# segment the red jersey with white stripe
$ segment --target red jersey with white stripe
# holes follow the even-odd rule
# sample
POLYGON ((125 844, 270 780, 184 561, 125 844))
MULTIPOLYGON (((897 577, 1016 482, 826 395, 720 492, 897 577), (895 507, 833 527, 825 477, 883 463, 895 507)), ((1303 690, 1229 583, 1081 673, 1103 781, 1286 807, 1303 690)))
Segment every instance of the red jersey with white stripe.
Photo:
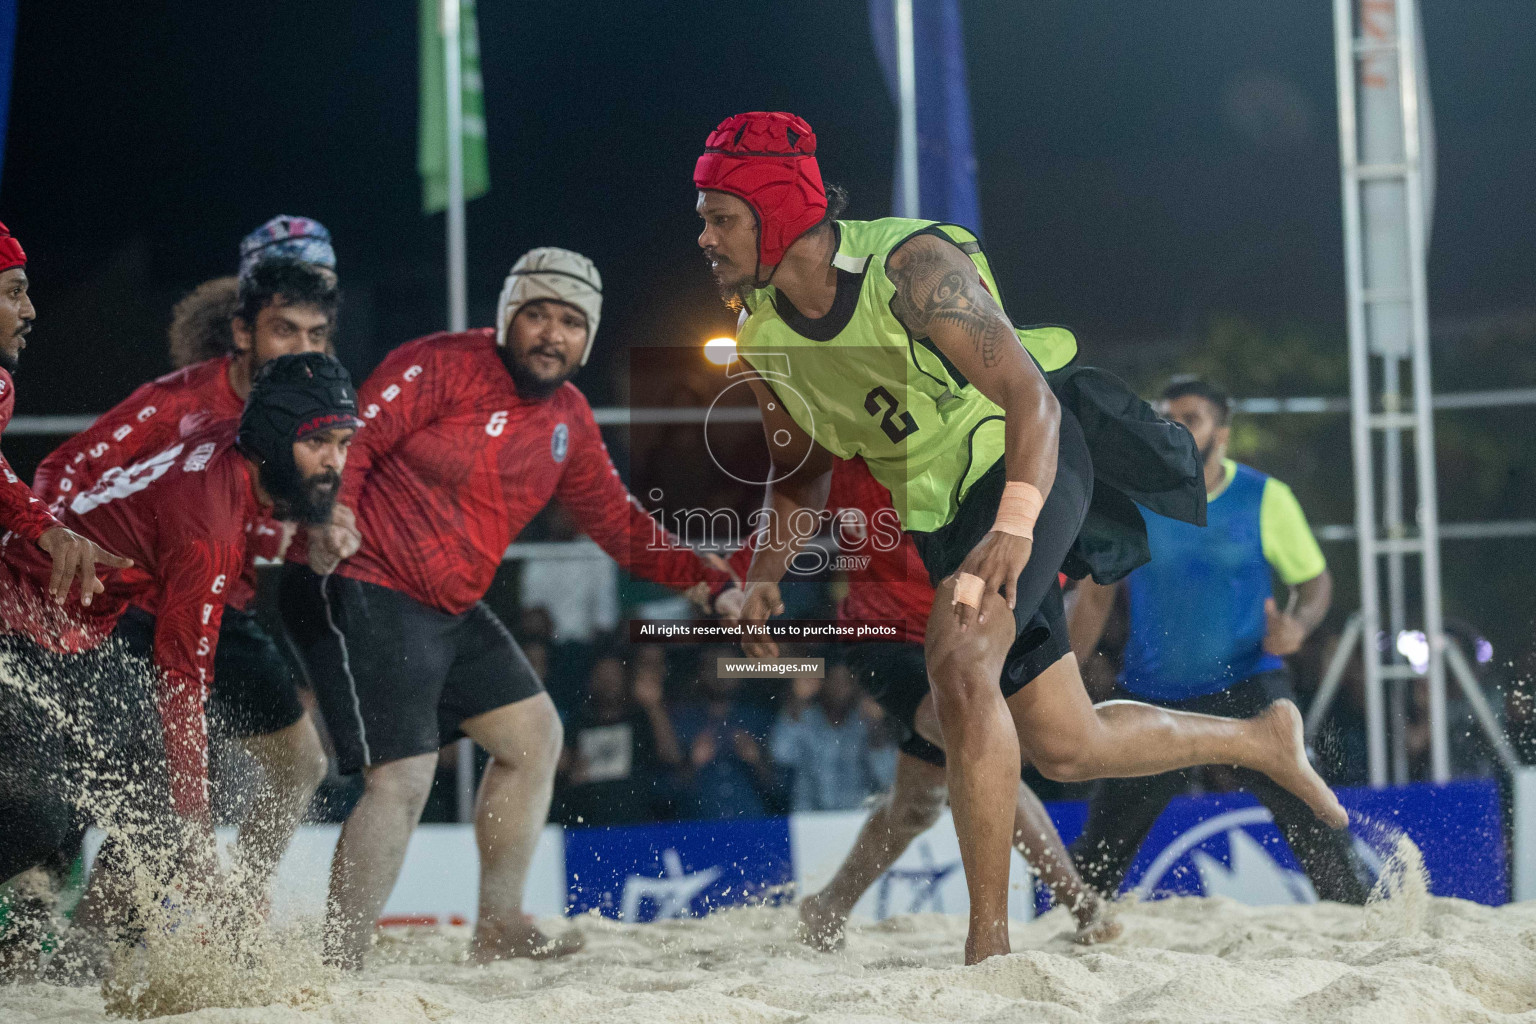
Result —
MULTIPOLYGON (((229 382, 230 355, 196 363, 146 383, 113 408, 99 417, 92 426, 63 444, 40 463, 34 476, 34 490, 44 501, 57 508, 101 481, 105 476, 172 446, 185 434, 216 420, 239 419, 245 404, 229 382)), ((256 594, 255 557, 276 558, 283 533, 282 525, 266 516, 252 521, 246 564, 230 585, 226 602, 240 611, 250 607, 256 594)))
MULTIPOLYGON (((839 620, 901 619, 905 624, 904 642, 922 643, 934 593, 926 570, 912 540, 902 531, 887 488, 877 482, 862 459, 834 459, 827 506, 841 553, 848 558, 849 593, 838 609, 839 620)), ((744 578, 752 557, 753 538, 729 559, 738 576, 744 578)))
MULTIPOLYGON (((43 533, 59 524, 46 505, 14 472, 2 453, 0 455, 0 528, 34 544, 43 533)), ((15 387, 10 372, 0 367, 0 435, 8 427, 13 415, 15 402, 15 387)))
POLYGON ((233 448, 238 420, 221 420, 183 438, 146 459, 102 478, 95 487, 74 495, 60 515, 63 524, 135 562, 132 568, 104 576, 106 588, 87 609, 79 606, 77 592, 70 597, 67 613, 46 598, 44 588, 50 574, 50 559, 32 544, 7 544, 0 579, 0 615, 7 627, 54 651, 81 650, 103 642, 130 604, 146 609, 156 616, 152 661, 159 671, 159 704, 176 805, 184 815, 207 814, 205 697, 212 680, 219 628, 229 589, 246 562, 246 523, 269 512, 257 502, 247 461, 233 448))
POLYGON ((528 400, 519 396, 497 350, 493 330, 483 329, 455 334, 441 333, 406 343, 392 352, 359 389, 359 406, 365 425, 352 443, 338 501, 354 509, 362 536, 361 549, 336 570, 345 576, 395 589, 426 605, 454 615, 468 610, 485 595, 509 544, 551 499, 561 500, 579 528, 630 573, 677 588, 725 579, 672 537, 629 494, 612 463, 585 397, 568 381, 545 400, 528 400))

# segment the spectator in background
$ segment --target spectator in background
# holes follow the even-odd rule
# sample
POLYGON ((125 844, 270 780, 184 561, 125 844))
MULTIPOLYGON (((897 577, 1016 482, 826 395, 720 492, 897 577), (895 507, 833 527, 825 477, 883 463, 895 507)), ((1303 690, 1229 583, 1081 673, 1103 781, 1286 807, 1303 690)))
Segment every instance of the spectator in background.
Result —
POLYGON ((552 644, 554 637, 554 620, 548 609, 542 606, 531 604, 525 599, 522 603, 516 633, 517 640, 522 644, 537 643, 552 644))
MULTIPOLYGON (((1208 382, 1186 377, 1164 390, 1161 412, 1189 430, 1202 456, 1209 522, 1202 528, 1144 511, 1151 560, 1126 577, 1130 632, 1114 697, 1142 701, 1173 710, 1239 718, 1254 716, 1294 692, 1284 658, 1295 653, 1325 616, 1331 600, 1331 575, 1295 496, 1283 482, 1226 458, 1232 406, 1228 394, 1208 382), (1283 610, 1272 595, 1275 575, 1291 592, 1283 610)), ((1170 800, 1190 786, 1191 769, 1132 778, 1102 779, 1089 807, 1087 824, 1071 850, 1085 882, 1109 897, 1116 893, 1141 844, 1170 800)), ((1328 829, 1301 800, 1256 771, 1242 770, 1236 776, 1268 809, 1322 899, 1363 905, 1372 883, 1346 828, 1328 829)), ((1119 585, 1102 586, 1088 579, 1081 581, 1068 627, 1079 662, 1091 659, 1119 585)))
POLYGON ((659 644, 644 644, 633 648, 631 659, 631 672, 637 700, 643 687, 647 689, 653 687, 659 703, 668 673, 668 665, 665 648, 659 644))
POLYGON ((613 825, 639 823, 669 816, 668 794, 662 782, 667 771, 681 767, 684 760, 663 701, 662 677, 652 671, 636 672, 632 688, 626 678, 624 663, 616 652, 598 656, 589 675, 585 701, 567 723, 567 738, 559 769, 564 785, 560 818, 568 825, 613 825))
POLYGON ((547 680, 549 678, 551 662, 549 645, 547 641, 530 641, 524 645, 525 655, 534 671, 539 677, 547 680))
POLYGON ((771 759, 790 774, 790 809, 794 811, 846 810, 860 807, 872 794, 885 792, 894 780, 894 748, 887 742, 878 707, 872 719, 860 705, 860 692, 847 666, 838 662, 827 669, 825 681, 806 675, 793 680, 790 700, 773 727, 770 742, 771 759))
POLYGON ((696 684, 700 697, 674 715, 675 729, 685 762, 680 775, 679 811, 682 818, 711 819, 762 817, 781 808, 783 799, 778 777, 764 747, 768 719, 758 708, 740 700, 740 679, 717 677, 716 658, 737 656, 733 647, 706 647, 701 650, 696 684))

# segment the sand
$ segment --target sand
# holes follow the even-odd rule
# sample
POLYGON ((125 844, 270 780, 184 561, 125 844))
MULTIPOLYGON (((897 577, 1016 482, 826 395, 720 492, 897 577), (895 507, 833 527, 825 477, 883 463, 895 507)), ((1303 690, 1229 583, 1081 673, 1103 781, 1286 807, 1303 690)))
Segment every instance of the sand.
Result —
MULTIPOLYGON (((205 1009, 161 1020, 206 1024, 440 1024, 447 1022, 686 1024, 875 1024, 879 1022, 1190 1022, 1213 1021, 1384 1024, 1536 1020, 1536 902, 1495 909, 1411 893, 1366 910, 1335 905, 1251 908, 1222 899, 1177 898, 1126 907, 1124 937, 1109 946, 1080 951, 1066 940, 1068 920, 1060 911, 1014 929, 1014 954, 971 968, 957 966, 965 924, 956 918, 924 914, 851 927, 847 951, 827 956, 795 942, 793 908, 754 908, 721 913, 707 919, 630 926, 592 918, 577 923, 589 938, 589 951, 559 962, 464 965, 467 929, 396 930, 382 935, 370 968, 358 976, 322 974, 289 963, 275 1004, 237 1009, 205 1009)), ((108 1019, 99 989, 31 984, 0 988, 0 1022, 90 1022, 108 1019)), ((271 977, 250 988, 273 996, 271 977)))

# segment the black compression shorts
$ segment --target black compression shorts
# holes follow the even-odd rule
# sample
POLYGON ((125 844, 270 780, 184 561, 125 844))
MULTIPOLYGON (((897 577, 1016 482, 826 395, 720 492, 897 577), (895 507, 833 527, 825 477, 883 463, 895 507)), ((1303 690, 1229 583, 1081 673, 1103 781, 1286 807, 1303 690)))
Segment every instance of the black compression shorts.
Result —
POLYGON ((284 566, 284 607, 291 634, 305 663, 344 775, 357 773, 367 766, 433 752, 461 736, 461 722, 543 693, 543 686, 509 631, 483 602, 456 616, 427 606, 393 589, 333 574, 322 579, 303 566, 284 566), (306 608, 319 613, 323 622, 297 621, 306 608))
MULTIPOLYGON (((1054 591, 1059 599, 1058 573, 1086 517, 1093 494, 1093 465, 1080 427, 1069 411, 1062 409, 1059 437, 1058 464, 1053 484, 1036 522, 1031 555, 1017 583, 1014 615, 1016 641, 1004 666, 1005 684, 1015 682, 1015 691, 1031 679, 1024 656, 1047 641, 1052 629, 1045 616, 1044 601, 1054 591)), ((950 523, 933 532, 911 534, 934 587, 957 571, 967 556, 992 528, 1006 481, 1004 459, 1000 459, 972 485, 950 523)))

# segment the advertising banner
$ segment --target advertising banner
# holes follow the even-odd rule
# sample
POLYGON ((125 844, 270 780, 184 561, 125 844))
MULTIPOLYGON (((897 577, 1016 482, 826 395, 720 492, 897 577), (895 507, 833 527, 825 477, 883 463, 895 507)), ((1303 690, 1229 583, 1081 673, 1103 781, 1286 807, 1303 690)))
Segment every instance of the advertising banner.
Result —
MULTIPOLYGON (((1175 894, 1226 896, 1251 905, 1316 902, 1317 896, 1267 810, 1246 792, 1175 798, 1155 824, 1127 874, 1124 889, 1144 898, 1175 894)), ((1350 813, 1356 848, 1367 865, 1377 872, 1402 834, 1413 840, 1422 853, 1433 893, 1495 905, 1507 901, 1509 886, 1497 784, 1492 780, 1465 780, 1438 786, 1424 784, 1379 790, 1341 789, 1338 797, 1350 813)), ((1083 830, 1086 805, 1057 803, 1049 808, 1065 841, 1069 843, 1083 830)))
MULTIPOLYGON (((853 845, 866 815, 863 811, 792 815, 788 818, 674 823, 649 826, 569 829, 549 825, 539 838, 523 901, 527 913, 540 917, 593 912, 628 923, 697 916, 728 906, 784 902, 826 886, 853 845)), ((1244 792, 1176 798, 1158 820, 1127 874, 1124 889, 1146 899, 1177 894, 1227 897, 1251 905, 1315 902, 1316 895, 1265 808, 1244 792)), ((1368 866, 1377 871, 1403 835, 1421 850, 1433 894, 1497 905, 1509 900, 1510 880, 1497 783, 1492 780, 1467 780, 1441 785, 1339 791, 1350 813, 1356 846, 1368 866)), ((424 825, 417 829, 381 920, 386 926, 472 923, 477 905, 479 866, 471 825, 424 825)), ((867 892, 852 913, 866 921, 917 913, 966 914, 969 905, 953 822, 946 812, 867 892)), ((330 861, 339 830, 335 825, 302 827, 279 867, 272 908, 279 918, 322 914, 330 861)), ((1050 905, 1016 852, 1011 875, 1010 915, 1025 921, 1050 905)), ((1048 807, 1066 843, 1082 831, 1087 805, 1061 802, 1048 807)), ((93 854, 100 835, 93 835, 87 852, 93 854)))
POLYGON ((566 832, 567 913, 574 914, 595 910, 604 916, 630 922, 697 916, 725 906, 777 901, 789 898, 787 885, 793 880, 789 820, 780 818, 735 821, 693 822, 653 826, 573 829, 566 832))

